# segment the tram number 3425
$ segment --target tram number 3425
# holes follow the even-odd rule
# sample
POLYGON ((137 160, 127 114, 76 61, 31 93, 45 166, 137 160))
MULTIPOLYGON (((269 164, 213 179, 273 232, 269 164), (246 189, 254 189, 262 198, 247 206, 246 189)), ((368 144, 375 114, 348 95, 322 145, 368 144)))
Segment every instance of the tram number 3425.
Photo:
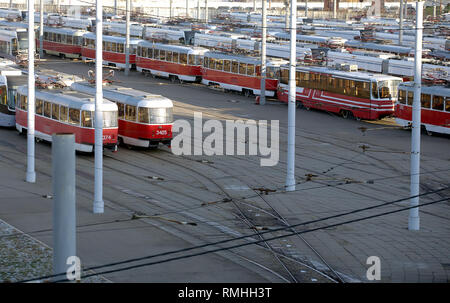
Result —
POLYGON ((167 135, 167 130, 157 130, 156 134, 159 135, 167 135))

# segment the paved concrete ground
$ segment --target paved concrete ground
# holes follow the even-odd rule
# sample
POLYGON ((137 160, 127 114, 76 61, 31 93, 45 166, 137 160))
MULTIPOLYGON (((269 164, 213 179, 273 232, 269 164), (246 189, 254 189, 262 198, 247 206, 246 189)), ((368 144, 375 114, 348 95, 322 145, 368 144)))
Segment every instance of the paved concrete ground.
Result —
MULTIPOLYGON (((197 227, 169 223, 165 220, 135 220, 79 228, 79 254, 91 265, 217 240, 251 232, 240 218, 243 212, 252 224, 272 228, 283 226, 273 215, 275 209, 291 225, 403 198, 409 196, 409 152, 410 132, 396 129, 392 120, 369 122, 349 120, 318 111, 297 110, 296 165, 297 191, 290 193, 283 192, 286 164, 287 107, 283 104, 270 103, 265 106, 254 105, 252 100, 235 94, 225 94, 200 85, 172 84, 162 79, 150 79, 133 72, 127 80, 119 71, 116 77, 120 84, 166 96, 175 101, 175 117, 192 121, 193 111, 200 111, 208 119, 280 119, 280 163, 274 167, 261 167, 257 156, 187 156, 179 157, 172 155, 168 149, 149 151, 120 149, 117 154, 107 154, 105 158, 105 216, 90 214, 93 188, 93 157, 82 155, 77 156, 79 225, 129 218, 133 211, 160 215, 166 218, 197 222, 197 227), (200 204, 220 200, 227 196, 233 197, 236 203, 218 203, 204 208, 200 204), (278 190, 273 193, 260 196, 252 189, 261 187, 278 190), (371 129, 362 133, 360 127, 371 129), (364 153, 361 145, 369 146, 364 153), (164 179, 155 181, 153 175, 164 179)), ((328 264, 346 281, 366 281, 367 257, 378 256, 381 260, 381 282, 446 282, 449 278, 449 201, 421 208, 421 231, 407 231, 407 211, 305 234, 270 242, 274 249, 295 260, 301 260, 334 276, 324 263, 328 264)), ((23 183, 26 140, 10 130, 0 130, 0 157, 2 188, 0 218, 25 231, 33 231, 51 228, 51 201, 40 196, 50 192, 50 145, 37 143, 38 184, 34 185, 23 183)), ((218 255, 211 255, 106 276, 113 281, 285 281, 291 279, 269 251, 253 246, 218 255)), ((422 141, 422 193, 450 186, 450 138, 423 136, 422 141)), ((301 227, 300 230, 322 226, 402 208, 408 205, 408 200, 397 204, 301 227)), ((60 71, 86 75, 89 67, 81 63, 56 60, 46 65, 60 71)), ((450 196, 449 190, 421 198, 421 204, 450 196)), ((51 245, 51 232, 33 234, 39 239, 51 245)), ((290 266, 297 276, 315 279, 312 273, 302 273, 300 269, 290 266)))

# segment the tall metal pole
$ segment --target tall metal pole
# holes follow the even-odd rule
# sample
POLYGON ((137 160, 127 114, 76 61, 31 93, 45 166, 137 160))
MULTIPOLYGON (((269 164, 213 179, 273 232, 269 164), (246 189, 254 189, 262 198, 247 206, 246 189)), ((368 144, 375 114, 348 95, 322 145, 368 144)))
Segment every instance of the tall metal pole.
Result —
POLYGON ((130 65, 130 59, 129 61, 130 53, 130 4, 131 0, 126 0, 126 33, 125 52, 125 75, 127 76, 129 75, 130 65))
POLYGON ((95 180, 95 186, 93 212, 96 213, 104 213, 103 188, 103 120, 102 105, 103 101, 102 82, 102 71, 103 59, 102 52, 103 48, 102 43, 102 31, 103 27, 102 22, 102 0, 96 0, 96 70, 95 74, 96 80, 95 114, 95 174, 94 176, 95 180))
POLYGON ((308 17, 308 0, 305 0, 305 17, 308 17))
MULTIPOLYGON (((75 187, 76 183, 75 172, 75 134, 52 134, 52 178, 53 200, 53 273, 56 274, 66 273, 67 269, 67 257, 76 256, 76 196, 75 187)), ((65 279, 65 275, 55 276, 55 280, 65 279)))
POLYGON ((288 136, 287 159, 286 191, 294 191, 296 187, 295 174, 295 127, 296 111, 296 81, 295 77, 296 71, 296 26, 297 0, 291 0, 291 14, 290 47, 290 61, 289 84, 288 111, 288 136))
POLYGON ((197 0, 197 20, 200 21, 200 0, 197 0))
POLYGON ((337 0, 333 0, 333 19, 336 19, 337 15, 337 0))
POLYGON ((30 183, 35 183, 36 178, 35 167, 35 70, 34 72, 35 47, 34 14, 34 0, 28 0, 28 91, 27 134, 27 166, 26 181, 30 183))
POLYGON ((408 6, 408 0, 403 0, 405 1, 404 10, 404 18, 407 19, 408 13, 408 8, 407 10, 408 6))
POLYGON ((403 43, 403 9, 403 0, 400 0, 399 17, 399 45, 402 45, 403 43))
POLYGON ((256 12, 256 0, 253 0, 253 12, 256 12))
POLYGON ((290 27, 289 22, 290 21, 289 14, 289 0, 285 0, 285 30, 288 31, 290 27))
POLYGON ((266 47, 267 25, 267 16, 266 1, 268 0, 262 0, 262 35, 261 56, 261 84, 260 103, 261 105, 265 105, 266 100, 265 96, 266 92, 266 47))
POLYGON ((173 2, 173 0, 170 0, 169 3, 169 20, 172 19, 173 2))
POLYGON ((44 0, 40 0, 40 17, 39 36, 39 52, 41 59, 43 56, 43 33, 44 27, 43 29, 44 23, 44 0))
POLYGON ((433 17, 435 20, 436 16, 436 11, 437 11, 436 7, 436 3, 437 2, 433 1, 433 17))
POLYGON ((189 0, 186 0, 186 16, 188 19, 189 15, 189 0))
POLYGON ((208 24, 208 0, 205 0, 205 24, 208 24))
MULTIPOLYGON (((423 9, 424 1, 416 1, 416 26, 415 55, 414 96, 412 114, 412 132, 411 155, 411 174, 410 195, 415 196, 419 195, 420 189, 420 145, 421 123, 421 88, 422 56, 423 9)), ((418 207, 414 208, 411 208, 409 212, 408 229, 411 230, 419 230, 420 226, 419 209, 418 207)), ((419 206, 419 197, 415 197, 410 199, 410 206, 419 206)))
POLYGON ((114 14, 116 17, 117 13, 117 0, 114 0, 114 14))

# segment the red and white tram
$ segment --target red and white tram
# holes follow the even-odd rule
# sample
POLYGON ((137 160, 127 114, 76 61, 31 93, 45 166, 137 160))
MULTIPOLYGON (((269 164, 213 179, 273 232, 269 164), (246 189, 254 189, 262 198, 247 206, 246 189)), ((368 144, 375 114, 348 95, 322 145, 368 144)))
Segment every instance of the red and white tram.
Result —
MULTIPOLYGON (((402 82, 402 78, 379 74, 372 74, 359 72, 336 70, 324 67, 298 67, 296 71, 296 99, 298 103, 303 105, 307 109, 313 108, 340 114, 345 118, 353 116, 358 119, 365 119, 376 120, 394 114, 394 106, 397 99, 397 91, 398 85, 402 82)), ((289 67, 281 67, 281 77, 278 90, 278 99, 284 102, 288 102, 288 95, 289 87, 288 83, 289 75, 289 67)))
MULTIPOLYGON (((202 83, 206 85, 217 85, 227 90, 232 90, 241 92, 248 96, 253 95, 260 95, 261 91, 261 62, 258 58, 241 56, 227 54, 215 52, 206 52, 203 61, 203 66, 202 83)), ((265 95, 270 97, 275 96, 277 89, 279 74, 280 70, 280 66, 286 64, 287 60, 275 59, 267 59, 267 67, 265 87, 265 95)))
MULTIPOLYGON (((120 68, 125 68, 126 59, 125 52, 125 45, 126 39, 123 37, 107 36, 103 35, 103 64, 120 68)), ((83 35, 83 45, 81 51, 83 61, 89 59, 95 60, 96 54, 96 35, 92 33, 87 33, 83 35)), ((141 40, 134 39, 130 39, 130 50, 129 61, 131 68, 134 68, 136 64, 136 53, 137 45, 141 40)))
POLYGON ((207 52, 207 49, 199 47, 193 47, 152 43, 145 41, 141 41, 138 45, 136 60, 136 69, 141 72, 150 74, 156 76, 166 77, 174 81, 176 80, 183 81, 197 82, 201 80, 202 72, 203 55, 207 52))
MULTIPOLYGON (((134 146, 145 147, 156 147, 161 143, 170 146, 172 137, 173 115, 173 104, 171 100, 160 95, 156 95, 128 88, 111 85, 103 86, 103 97, 116 103, 118 107, 119 142, 134 146)), ((72 89, 94 96, 96 91, 94 86, 86 82, 76 82, 71 85, 72 89)))
MULTIPOLYGON (((95 106, 94 99, 89 95, 74 91, 69 90, 47 89, 36 89, 35 98, 35 134, 37 138, 51 142, 53 133, 75 133, 75 146, 76 150, 84 152, 92 152, 95 142, 94 115, 95 106)), ((117 116, 118 112, 117 105, 107 100, 103 100, 102 106, 103 112, 103 146, 109 149, 116 150, 117 148, 118 133, 117 116)), ((16 116, 16 128, 20 132, 27 128, 27 112, 28 102, 27 98, 28 90, 28 86, 22 86, 17 89, 16 116)))
MULTIPOLYGON (((422 85, 421 94, 421 123, 428 133, 429 134, 435 133, 450 134, 450 89, 443 86, 428 86, 422 85)), ((414 82, 406 82, 399 85, 398 101, 395 108, 395 117, 397 123, 405 127, 410 126, 412 122, 412 109, 414 94, 414 82)))
MULTIPOLYGON (((83 40, 83 35, 87 32, 80 30, 66 28, 44 27, 43 48, 44 53, 46 53, 62 57, 73 58, 81 58, 81 51, 83 40)), ((36 39, 36 45, 39 50, 40 45, 39 40, 39 36, 36 39)))

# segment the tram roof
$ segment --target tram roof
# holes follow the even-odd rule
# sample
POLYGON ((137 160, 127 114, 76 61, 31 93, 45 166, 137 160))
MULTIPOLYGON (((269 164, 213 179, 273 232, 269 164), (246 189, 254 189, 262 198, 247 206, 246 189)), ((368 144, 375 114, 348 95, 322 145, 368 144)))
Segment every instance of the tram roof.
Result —
MULTIPOLYGON (((112 101, 121 103, 140 107, 157 108, 168 108, 173 107, 173 102, 169 99, 163 96, 129 88, 113 85, 104 85, 103 88, 103 94, 104 98, 112 101)), ((72 89, 89 95, 94 96, 96 91, 94 86, 86 82, 76 82, 71 85, 72 89)))
POLYGON ((367 49, 369 49, 379 51, 392 52, 405 54, 409 54, 412 50, 412 48, 403 46, 393 45, 380 44, 368 42, 362 42, 354 40, 350 40, 352 41, 347 41, 345 42, 345 46, 362 48, 367 49))
MULTIPOLYGON (((126 42, 126 38, 124 37, 113 36, 103 35, 103 41, 109 42, 124 43, 126 42)), ((96 39, 96 35, 94 33, 88 32, 84 34, 83 37, 89 39, 96 39)), ((130 44, 137 45, 140 41, 144 41, 140 39, 130 39, 130 44)))
POLYGON ((7 79, 8 88, 9 87, 17 87, 25 85, 27 85, 28 81, 28 75, 25 75, 23 74, 19 76, 10 76, 6 77, 7 79))
MULTIPOLYGON (((91 111, 95 111, 95 98, 90 95, 76 91, 68 89, 41 89, 37 88, 35 97, 42 100, 76 109, 91 111)), ((106 111, 117 111, 117 105, 103 97, 102 109, 106 111)), ((22 95, 28 96, 28 86, 24 85, 19 87, 17 91, 22 95)))
POLYGON ((44 31, 56 33, 68 35, 67 34, 73 35, 77 33, 81 35, 88 32, 78 29, 68 28, 56 27, 44 26, 44 31))
POLYGON ((344 71, 330 68, 326 67, 318 67, 302 66, 297 67, 297 71, 310 71, 319 73, 330 74, 342 78, 354 80, 363 80, 367 81, 372 80, 376 81, 393 80, 398 80, 402 81, 402 78, 383 74, 369 73, 357 71, 344 71))
POLYGON ((159 43, 155 43, 143 40, 138 43, 139 46, 144 47, 150 48, 154 47, 160 49, 169 51, 186 52, 195 52, 199 53, 208 51, 208 49, 201 47, 193 46, 175 45, 159 43))
MULTIPOLYGON (((437 95, 446 97, 450 97, 450 88, 445 86, 439 85, 428 85, 422 84, 421 89, 421 93, 429 94, 433 95, 437 95)), ((414 82, 404 82, 399 85, 399 89, 403 88, 409 91, 414 91, 414 82)))
MULTIPOLYGON (((205 53, 205 57, 214 58, 214 59, 235 60, 244 63, 249 64, 253 64, 257 65, 261 64, 261 59, 257 57, 252 57, 236 55, 226 53, 218 52, 213 52, 209 51, 205 53)), ((283 65, 288 63, 288 61, 286 60, 281 59, 277 58, 267 58, 267 65, 270 66, 278 66, 283 65)))

